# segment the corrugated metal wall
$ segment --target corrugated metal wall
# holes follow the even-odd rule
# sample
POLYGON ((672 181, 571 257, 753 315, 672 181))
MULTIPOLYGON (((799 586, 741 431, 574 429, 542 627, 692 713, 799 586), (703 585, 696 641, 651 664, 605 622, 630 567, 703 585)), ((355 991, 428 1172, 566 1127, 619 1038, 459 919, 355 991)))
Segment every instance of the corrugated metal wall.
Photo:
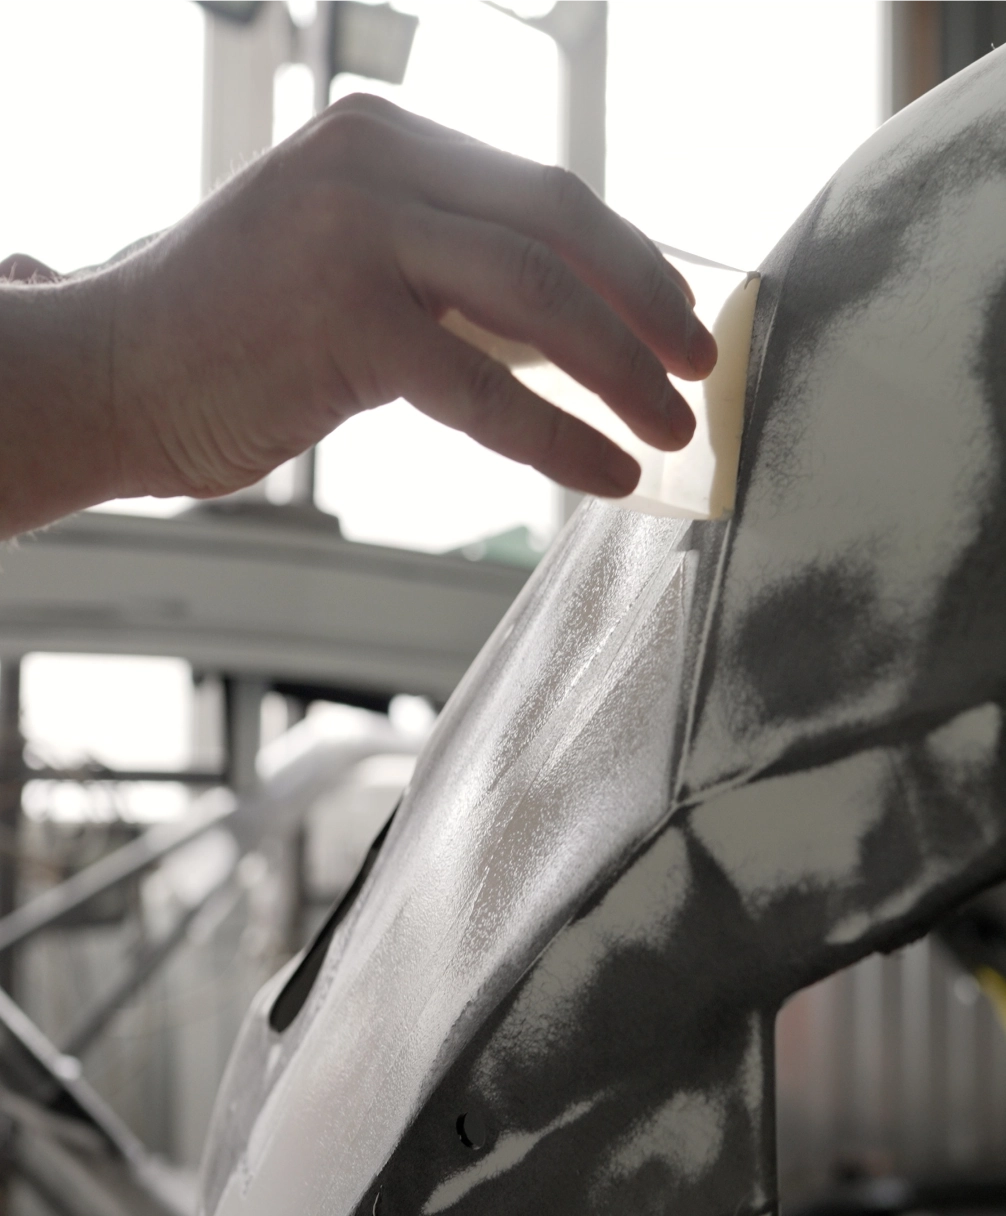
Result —
POLYGON ((822 1192, 842 1169, 862 1167, 869 1172, 934 1173, 1006 1166, 1006 1034, 976 983, 928 937, 889 956, 873 956, 797 995, 781 1013, 777 1026, 778 1119, 781 1186, 785 1207, 822 1192))

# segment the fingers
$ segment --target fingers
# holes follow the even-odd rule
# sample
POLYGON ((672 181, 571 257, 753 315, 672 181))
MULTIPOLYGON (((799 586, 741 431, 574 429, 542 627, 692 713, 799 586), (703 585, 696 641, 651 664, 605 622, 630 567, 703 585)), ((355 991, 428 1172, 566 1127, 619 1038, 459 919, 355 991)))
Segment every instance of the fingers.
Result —
POLYGON ((547 245, 495 224, 446 214, 427 207, 413 207, 406 210, 398 260, 415 292, 445 305, 458 308, 473 322, 501 336, 530 344, 606 402, 646 442, 664 450, 674 450, 686 444, 694 431, 694 418, 686 402, 672 386, 659 359, 596 293, 589 289, 547 245))
POLYGON ((509 458, 530 465, 564 486, 596 495, 620 498, 633 490, 641 473, 637 462, 597 431, 535 395, 518 381, 503 366, 447 332, 433 320, 414 313, 402 321, 396 332, 397 371, 402 395, 423 412, 509 458))
POLYGON ((585 282, 621 315, 641 340, 655 352, 668 371, 687 379, 707 376, 716 360, 715 341, 695 315, 680 275, 647 240, 602 203, 576 176, 554 166, 543 166, 477 145, 461 145, 431 139, 404 141, 400 171, 408 175, 425 200, 441 209, 486 220, 535 237, 555 250, 585 282))
POLYGON ((325 112, 318 120, 318 135, 340 162, 348 161, 368 177, 450 213, 488 221, 542 241, 560 255, 580 277, 613 308, 671 372, 685 379, 701 378, 710 372, 716 360, 715 341, 694 315, 692 293, 683 277, 639 230, 616 215, 579 178, 554 166, 544 166, 497 150, 367 95, 354 95, 325 112))

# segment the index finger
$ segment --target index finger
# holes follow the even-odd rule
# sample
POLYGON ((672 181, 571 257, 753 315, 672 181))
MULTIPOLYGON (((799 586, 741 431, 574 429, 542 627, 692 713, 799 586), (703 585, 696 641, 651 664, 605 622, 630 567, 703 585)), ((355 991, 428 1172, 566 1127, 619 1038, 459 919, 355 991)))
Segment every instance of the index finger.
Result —
POLYGON ((647 239, 602 202, 578 177, 556 166, 545 166, 479 145, 425 139, 416 148, 409 175, 421 191, 425 201, 439 207, 513 228, 548 244, 568 263, 575 273, 617 311, 672 372, 690 379, 707 375, 717 359, 715 342, 696 316, 680 275, 647 239))
POLYGON ((571 266, 572 270, 625 319, 638 336, 660 357, 668 370, 687 378, 699 378, 709 373, 716 359, 716 346, 711 336, 699 322, 676 274, 659 252, 610 209, 576 176, 555 166, 543 166, 488 149, 428 142, 414 170, 428 203, 515 228, 549 245, 571 266))
MULTIPOLYGON (((499 152, 483 141, 402 108, 384 98, 372 94, 356 93, 341 99, 333 106, 343 112, 361 113, 393 124, 418 136, 471 147, 478 147, 489 153, 499 152)), ((665 259, 659 246, 640 229, 629 221, 622 219, 622 223, 629 229, 648 252, 651 260, 662 262, 667 272, 680 288, 694 308, 695 298, 688 282, 676 267, 665 259)), ((526 165, 534 162, 521 161, 526 165)))

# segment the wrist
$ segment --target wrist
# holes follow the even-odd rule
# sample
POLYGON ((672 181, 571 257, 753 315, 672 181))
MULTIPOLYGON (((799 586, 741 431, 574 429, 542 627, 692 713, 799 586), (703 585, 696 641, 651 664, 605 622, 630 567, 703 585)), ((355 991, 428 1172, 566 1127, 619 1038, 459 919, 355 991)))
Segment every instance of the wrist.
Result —
POLYGON ((0 285, 0 536, 9 537, 124 492, 119 471, 119 437, 111 391, 113 286, 110 276, 96 275, 54 284, 0 285))

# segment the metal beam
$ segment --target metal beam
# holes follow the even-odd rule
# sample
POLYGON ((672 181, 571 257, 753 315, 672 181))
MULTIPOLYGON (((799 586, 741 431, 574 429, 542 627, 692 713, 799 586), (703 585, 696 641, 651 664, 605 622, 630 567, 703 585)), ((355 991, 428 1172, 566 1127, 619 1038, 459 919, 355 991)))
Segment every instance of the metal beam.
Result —
POLYGON ((208 193, 238 169, 271 146, 273 130, 273 82, 276 69, 292 58, 293 27, 285 3, 265 4, 254 21, 242 24, 207 14, 204 75, 203 194, 208 193))
POLYGON ((229 679, 225 680, 225 706, 228 770, 227 785, 239 796, 252 794, 259 785, 256 763, 261 741, 261 713, 262 701, 267 689, 265 682, 259 679, 229 679))
POLYGON ((237 805, 232 795, 221 789, 206 796, 180 821, 155 825, 135 840, 107 855, 58 885, 36 896, 0 919, 0 955, 39 932, 63 922, 91 900, 110 888, 146 871, 170 854, 231 817, 237 805))
POLYGON ((927 0, 886 0, 882 6, 883 22, 883 84, 882 119, 887 119, 939 83, 942 79, 941 30, 941 5, 927 0))
POLYGON ((174 655, 190 661, 198 670, 280 681, 309 681, 383 695, 409 692, 444 702, 526 580, 528 572, 516 568, 348 542, 332 527, 300 527, 198 515, 165 519, 83 513, 26 539, 4 556, 0 585, 0 657, 38 651, 174 655))
POLYGON ((952 3, 932 0, 887 0, 883 5, 884 57, 883 119, 888 118, 943 81, 1006 41, 1006 3, 996 0, 956 0, 952 3))
MULTIPOLYGON (((191 1216, 191 1207, 181 1194, 175 1170, 151 1155, 131 1131, 81 1076, 79 1062, 62 1054, 5 992, 0 991, 0 1084, 6 1090, 34 1102, 78 1124, 82 1135, 89 1129, 109 1148, 103 1159, 132 1196, 125 1209, 136 1216, 191 1216)), ((39 1143, 40 1136, 16 1138, 3 1148, 14 1151, 16 1167, 21 1168, 16 1145, 39 1143)), ((73 1208, 71 1198, 64 1198, 74 1216, 82 1216, 88 1209, 73 1208)), ((4 1102, 4 1113, 9 1116, 16 1114, 9 1101, 4 1102)))
POLYGON ((143 988, 186 940, 196 920, 232 885, 234 866, 224 879, 196 902, 183 910, 168 931, 156 940, 145 944, 122 973, 113 982, 78 1018, 62 1041, 62 1049, 66 1055, 79 1058, 89 1049, 137 992, 143 988))
POLYGON ((281 847, 296 832, 304 814, 322 792, 334 787, 353 765, 370 756, 390 751, 409 754, 418 748, 418 740, 402 736, 388 723, 377 720, 368 736, 320 742, 273 773, 265 783, 259 784, 256 776, 247 783, 254 788, 238 801, 231 792, 221 789, 208 792, 195 802, 182 820, 154 825, 137 838, 18 907, 11 915, 0 919, 0 953, 63 921, 100 894, 146 871, 171 853, 226 821, 241 849, 281 847))
MULTIPOLYGON (((24 782, 23 769, 23 738, 21 732, 21 662, 19 656, 13 656, 0 663, 0 776, 0 831, 4 847, 0 852, 0 919, 10 916, 17 906, 19 840, 24 782)), ((0 957, 0 988, 12 995, 14 986, 14 956, 9 952, 0 957)))
MULTIPOLYGON (((129 769, 114 769, 96 765, 65 769, 47 767, 37 768, 24 765, 12 770, 14 777, 22 782, 43 780, 87 784, 103 782, 175 782, 192 786, 213 786, 227 784, 227 774, 221 771, 209 770, 129 769)), ((0 782, 7 779, 0 770, 0 782)))

